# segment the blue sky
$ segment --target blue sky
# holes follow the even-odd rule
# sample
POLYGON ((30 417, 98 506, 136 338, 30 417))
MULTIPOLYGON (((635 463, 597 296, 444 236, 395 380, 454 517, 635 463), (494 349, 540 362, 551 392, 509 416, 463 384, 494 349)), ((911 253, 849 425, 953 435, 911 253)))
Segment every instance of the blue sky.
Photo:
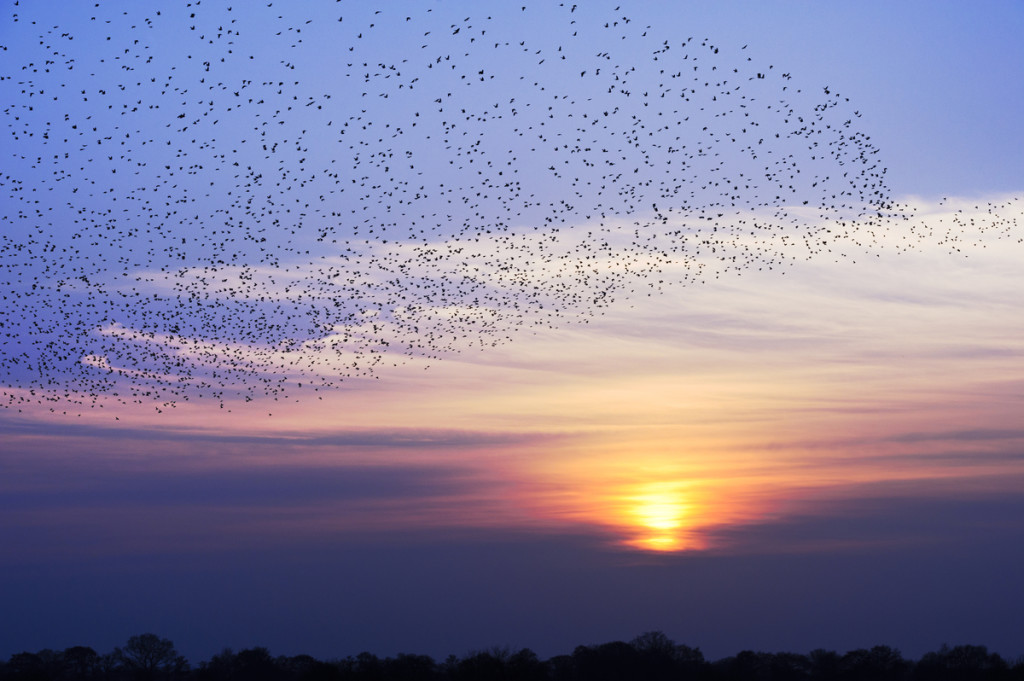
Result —
POLYGON ((4 117, 0 260, 0 367, 0 598, 13 615, 0 624, 1 654, 85 644, 105 651, 142 631, 159 632, 195 661, 229 646, 333 657, 360 652, 458 654, 495 645, 528 646, 545 656, 657 629, 716 658, 748 648, 802 651, 892 645, 915 656, 946 642, 983 644, 1007 656, 1019 655, 1023 368, 1021 134, 1024 11, 1014 3, 685 3, 499 5, 442 2, 227 6, 177 2, 157 10, 107 1, 55 18, 39 3, 7 5, 2 22, 4 117))

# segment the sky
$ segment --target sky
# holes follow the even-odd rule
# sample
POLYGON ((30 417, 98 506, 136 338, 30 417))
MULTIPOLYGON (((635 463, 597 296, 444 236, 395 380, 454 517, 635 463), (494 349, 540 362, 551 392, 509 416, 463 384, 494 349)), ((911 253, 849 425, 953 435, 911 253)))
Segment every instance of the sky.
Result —
POLYGON ((1022 8, 1017 2, 647 3, 345 3, 167 3, 158 10, 125 2, 83 3, 56 18, 44 2, 5 3, 0 33, 4 163, 0 165, 0 510, 0 655, 85 644, 104 652, 147 630, 171 639, 194 662, 228 648, 267 646, 275 654, 425 653, 438 658, 496 646, 529 647, 544 657, 657 629, 715 659, 746 649, 801 652, 892 645, 909 657, 960 642, 1021 656, 1024 548, 1024 173, 1022 8))

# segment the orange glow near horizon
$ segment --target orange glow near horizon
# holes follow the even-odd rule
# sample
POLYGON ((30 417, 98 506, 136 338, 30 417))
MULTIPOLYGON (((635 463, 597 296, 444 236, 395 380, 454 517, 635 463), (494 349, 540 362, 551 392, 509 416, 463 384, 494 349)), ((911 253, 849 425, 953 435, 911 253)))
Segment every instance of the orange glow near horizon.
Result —
POLYGON ((749 522, 769 515, 772 507, 772 483, 765 479, 663 478, 616 487, 618 491, 609 495, 604 503, 595 504, 590 509, 590 521, 602 526, 613 535, 613 543, 621 547, 656 553, 672 553, 690 551, 706 551, 716 548, 713 533, 716 529, 749 522))
POLYGON ((677 551, 697 547, 693 545, 687 529, 692 520, 692 508, 686 503, 684 495, 679 485, 668 482, 656 482, 641 486, 636 495, 627 498, 628 509, 635 523, 635 536, 626 543, 639 548, 655 551, 664 552, 677 551))

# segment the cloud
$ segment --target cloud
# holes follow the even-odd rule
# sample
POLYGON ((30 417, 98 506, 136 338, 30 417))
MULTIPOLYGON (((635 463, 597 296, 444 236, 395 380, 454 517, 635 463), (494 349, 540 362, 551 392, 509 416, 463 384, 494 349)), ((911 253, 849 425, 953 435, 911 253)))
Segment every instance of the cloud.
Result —
MULTIPOLYGON (((99 443, 122 441, 209 444, 257 444, 268 447, 369 447, 422 449, 433 448, 444 449, 507 445, 524 445, 561 437, 557 432, 481 430, 462 430, 451 428, 414 428, 395 426, 384 428, 356 427, 320 430, 313 432, 280 430, 250 434, 221 429, 205 429, 201 423, 184 427, 164 426, 140 427, 56 422, 44 423, 28 419, 6 418, 0 412, 0 424, 11 437, 30 438, 43 442, 57 443, 62 439, 85 439, 99 443)), ((6 451, 9 456, 15 456, 18 450, 15 444, 6 451)), ((52 452, 59 453, 59 446, 53 445, 52 452)))
MULTIPOLYGON (((984 483, 959 485, 955 482, 922 480, 901 482, 880 480, 865 484, 823 492, 823 497, 798 503, 787 515, 764 521, 714 527, 708 531, 710 543, 723 553, 758 554, 812 553, 817 554, 862 554, 942 546, 963 552, 976 545, 1007 542, 1014 544, 1016 538, 1024 538, 1024 499, 1020 494, 1006 491, 1006 480, 988 488, 984 483)), ((1017 485, 1024 482, 1024 474, 1019 473, 1013 478, 1017 485)))
POLYGON ((4 505, 8 510, 20 512, 46 510, 57 512, 95 508, 118 509, 124 511, 173 507, 263 509, 316 506, 329 502, 348 503, 426 500, 431 498, 464 495, 472 488, 478 491, 483 482, 478 471, 470 466, 434 465, 421 467, 378 465, 241 467, 194 470, 171 470, 161 467, 145 472, 133 467, 120 469, 79 461, 77 465, 65 463, 62 469, 42 465, 45 476, 21 469, 4 484, 4 505))
POLYGON ((1010 440, 1024 440, 1024 428, 1015 429, 1011 428, 1004 429, 977 428, 964 430, 906 433, 889 436, 889 440, 899 442, 925 442, 932 441, 955 442, 967 442, 971 443, 1010 440))

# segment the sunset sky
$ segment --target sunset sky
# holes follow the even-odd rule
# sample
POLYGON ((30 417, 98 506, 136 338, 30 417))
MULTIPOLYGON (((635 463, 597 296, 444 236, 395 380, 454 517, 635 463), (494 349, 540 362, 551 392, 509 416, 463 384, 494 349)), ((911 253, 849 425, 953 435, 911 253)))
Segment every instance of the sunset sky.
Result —
MULTIPOLYGON (((195 662, 228 647, 267 646, 275 654, 425 653, 438 658, 493 646, 530 647, 543 657, 656 629, 715 658, 748 649, 804 651, 891 645, 914 657, 945 643, 983 644, 1005 656, 1024 655, 1024 191, 1024 6, 1016 2, 756 2, 501 4, 492 9, 468 2, 317 3, 300 11, 279 2, 227 11, 225 3, 167 3, 159 16, 130 2, 85 3, 67 16, 26 0, 5 3, 0 35, 4 141, 0 143, 0 293, 6 301, 0 324, 0 655, 81 644, 107 651, 138 632, 155 631, 195 662), (516 149, 524 189, 540 197, 503 241, 457 242, 501 207, 457 202, 423 243, 396 241, 393 196, 380 188, 372 124, 435 120, 415 107, 448 98, 425 67, 415 97, 342 64, 350 53, 383 67, 442 48, 466 56, 461 71, 499 74, 450 106, 495 101, 578 120, 608 93, 577 73, 620 61, 650 80, 683 64, 678 44, 652 66, 650 48, 690 38, 713 43, 712 64, 753 74, 751 110, 771 96, 783 97, 811 121, 814 102, 842 94, 824 140, 848 118, 874 149, 899 217, 848 223, 851 236, 811 249, 800 235, 823 230, 818 188, 780 205, 758 185, 747 214, 786 222, 768 237, 728 241, 727 253, 761 253, 739 270, 707 251, 649 264, 658 253, 614 241, 638 224, 655 231, 660 210, 683 222, 703 209, 643 189, 625 196, 600 226, 593 190, 544 175, 549 166, 591 177, 575 157, 509 140, 510 118, 468 122, 484 144, 458 149, 483 161, 516 149), (206 294, 230 304, 248 284, 298 310, 318 300, 318 272, 367 269, 428 247, 486 265, 506 263, 525 280, 494 270, 488 282, 528 309, 522 324, 494 297, 420 312, 437 328, 451 324, 452 344, 408 335, 415 303, 383 313, 380 300, 429 279, 372 280, 368 307, 331 332, 366 339, 373 374, 325 345, 334 336, 268 339, 264 348, 240 331, 248 300, 201 319, 176 314, 206 294), (351 139, 367 150, 351 168, 371 187, 325 197, 323 174, 305 177, 288 154, 265 166, 264 242, 210 247, 216 239, 257 233, 228 209, 230 158, 256 165, 256 142, 241 137, 261 123, 316 162, 333 163, 335 129, 353 110, 351 139), (294 196, 366 219, 330 225, 336 241, 360 245, 341 256, 289 229, 294 196), (262 80, 295 84, 261 110, 227 113, 233 88, 262 80), (202 358, 229 351, 252 361, 220 398, 205 388, 221 366, 202 358), (141 237, 141 219, 156 219, 143 200, 180 197, 185 206, 141 237), (563 198, 558 236, 528 223, 563 198), (235 16, 240 27, 230 50, 190 29, 222 31, 235 16), (123 177, 135 167, 148 182, 176 164, 181 172, 156 190, 123 177), (164 92, 118 85, 174 72, 164 92), (594 270, 585 282, 553 268, 576 258, 594 270), (138 119, 112 113, 142 102, 162 104, 138 119), (478 44, 517 38, 530 49, 505 52, 478 44), (228 84, 221 99, 205 101, 205 77, 228 84), (610 243, 593 266, 586 259, 600 229, 610 243), (223 114, 228 132, 185 123, 223 114), (564 43, 575 81, 553 70, 564 43), (411 338, 435 345, 423 353, 393 351, 411 338), (114 64, 142 46, 156 58, 114 64), (602 286, 627 281, 604 306, 602 286), (493 304, 497 327, 480 321, 493 304)), ((477 169, 453 170, 456 153, 410 131, 408 155, 432 182, 468 197, 477 169)), ((727 174, 749 162, 727 145, 728 128, 711 104, 693 117, 724 139, 684 125, 677 134, 722 150, 727 174)), ((782 137, 773 151, 837 176, 856 166, 782 137)), ((623 111, 639 126, 674 113, 651 97, 651 105, 623 111)), ((652 179, 671 158, 652 145, 652 179)), ((766 121, 757 137, 788 130, 766 121)), ((623 136, 593 133, 612 147, 623 136)))

